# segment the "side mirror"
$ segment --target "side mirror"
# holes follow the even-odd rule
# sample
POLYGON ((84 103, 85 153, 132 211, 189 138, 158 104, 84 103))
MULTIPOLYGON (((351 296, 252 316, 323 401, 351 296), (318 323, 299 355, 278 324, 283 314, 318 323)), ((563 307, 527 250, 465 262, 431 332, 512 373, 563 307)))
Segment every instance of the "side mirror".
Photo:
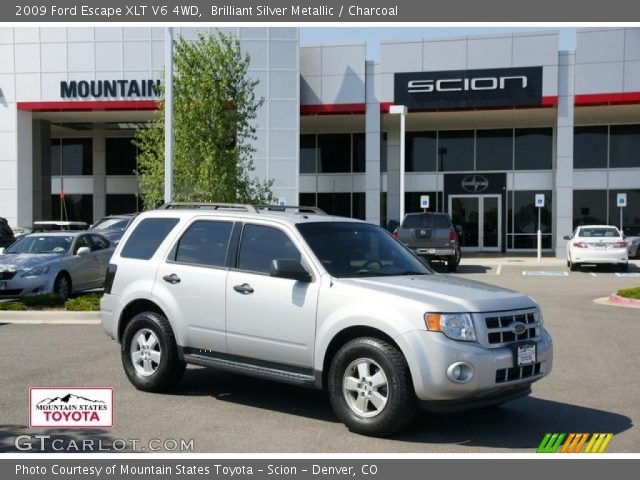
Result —
POLYGON ((86 247, 81 247, 77 250, 76 255, 79 256, 83 256, 88 254, 91 252, 90 248, 85 246, 86 247))
POLYGON ((571 238, 570 236, 566 235, 564 237, 563 235, 563 240, 569 241, 571 238))
POLYGON ((271 264, 270 271, 270 276, 272 277, 285 278, 307 283, 311 282, 311 277, 298 260, 290 259, 274 259, 271 264))

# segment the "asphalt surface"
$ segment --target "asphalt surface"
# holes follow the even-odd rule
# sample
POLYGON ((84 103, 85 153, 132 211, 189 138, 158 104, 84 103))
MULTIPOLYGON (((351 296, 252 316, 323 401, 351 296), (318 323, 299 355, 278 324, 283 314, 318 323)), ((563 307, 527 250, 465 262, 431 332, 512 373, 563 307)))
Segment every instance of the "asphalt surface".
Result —
MULTIPOLYGON (((438 415, 421 413, 410 429, 389 439, 376 439, 350 433, 335 417, 324 393, 190 366, 178 387, 169 394, 150 394, 137 391, 128 382, 121 367, 118 345, 106 337, 98 325, 34 324, 0 324, 0 452, 14 451, 15 435, 43 433, 67 440, 100 439, 108 446, 115 439, 140 439, 143 447, 149 439, 192 439, 195 452, 397 452, 446 453, 533 452, 546 432, 611 432, 615 434, 606 452, 640 452, 640 430, 634 424, 640 422, 640 376, 638 346, 640 335, 640 310, 595 304, 593 300, 621 288, 640 285, 640 277, 620 277, 604 269, 570 272, 565 276, 523 275, 523 271, 567 272, 559 262, 547 262, 541 267, 505 261, 483 265, 469 258, 456 274, 525 292, 541 303, 547 328, 554 338, 555 361, 552 375, 535 384, 532 396, 496 408, 464 413, 438 415), (115 393, 115 427, 100 431, 80 430, 28 430, 28 390, 29 386, 113 386, 115 393)), ((640 273, 637 263, 630 271, 640 273)))

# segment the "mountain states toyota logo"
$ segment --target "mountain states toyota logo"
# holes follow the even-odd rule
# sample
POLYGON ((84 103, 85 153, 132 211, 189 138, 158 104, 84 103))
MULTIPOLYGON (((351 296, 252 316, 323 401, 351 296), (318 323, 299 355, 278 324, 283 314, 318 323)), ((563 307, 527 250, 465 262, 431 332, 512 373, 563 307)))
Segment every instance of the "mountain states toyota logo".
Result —
POLYGON ((113 427, 113 389, 109 387, 30 387, 29 392, 29 427, 70 428, 84 427, 101 428, 113 427))

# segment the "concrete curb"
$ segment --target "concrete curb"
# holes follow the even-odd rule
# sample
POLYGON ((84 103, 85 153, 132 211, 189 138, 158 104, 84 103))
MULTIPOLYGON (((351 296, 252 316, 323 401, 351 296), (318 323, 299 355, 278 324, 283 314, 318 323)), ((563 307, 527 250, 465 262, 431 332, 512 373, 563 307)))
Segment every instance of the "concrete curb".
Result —
POLYGON ((611 294, 609 297, 609 303, 619 305, 632 306, 640 309, 640 300, 629 298, 622 297, 616 294, 611 294))
POLYGON ((100 323, 100 312, 84 311, 73 312, 67 311, 38 311, 32 310, 30 311, 0 311, 0 323, 40 324, 96 324, 100 323))

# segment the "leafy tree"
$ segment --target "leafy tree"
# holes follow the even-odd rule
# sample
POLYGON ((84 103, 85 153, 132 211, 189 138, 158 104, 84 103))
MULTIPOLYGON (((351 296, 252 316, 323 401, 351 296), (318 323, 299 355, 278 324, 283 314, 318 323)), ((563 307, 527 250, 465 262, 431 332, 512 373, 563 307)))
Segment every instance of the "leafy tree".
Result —
MULTIPOLYGON (((173 123, 174 140, 173 169, 173 201, 267 203, 273 200, 271 192, 272 181, 260 181, 253 176, 254 167, 252 156, 255 150, 251 143, 256 137, 253 122, 264 98, 256 99, 254 89, 258 82, 247 77, 250 56, 241 54, 239 40, 231 36, 220 33, 216 36, 200 34, 197 41, 188 42, 178 36, 174 46, 173 123)), ((137 178, 145 208, 153 208, 162 203, 164 198, 164 85, 160 86, 158 116, 136 131, 134 143, 138 148, 137 178)))

